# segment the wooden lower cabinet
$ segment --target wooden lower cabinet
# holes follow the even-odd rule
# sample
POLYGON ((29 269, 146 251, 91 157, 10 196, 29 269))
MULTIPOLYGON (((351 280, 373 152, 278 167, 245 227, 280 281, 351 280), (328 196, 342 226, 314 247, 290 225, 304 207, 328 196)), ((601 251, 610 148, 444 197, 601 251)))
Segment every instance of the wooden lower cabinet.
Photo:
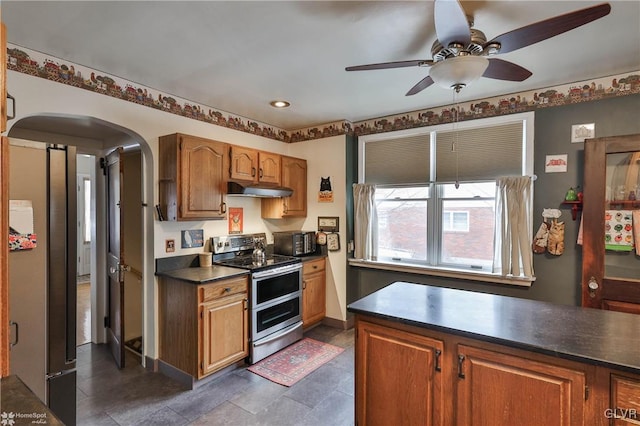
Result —
POLYGON ((249 325, 248 308, 248 278, 244 276, 205 284, 199 285, 162 277, 160 284, 160 360, 198 379, 202 378, 248 356, 249 325))
POLYGON ((532 352, 369 316, 356 315, 356 342, 355 413, 357 425, 400 425, 517 426, 562 425, 571 426, 640 425, 640 375, 532 352))
POLYGON ((579 365, 572 369, 485 349, 460 344, 456 350, 460 364, 456 386, 457 396, 456 412, 458 425, 517 425, 521 426, 556 425, 568 426, 585 424, 585 399, 586 383, 585 372, 579 370, 579 365))
POLYGON ((304 327, 306 328, 319 322, 326 316, 326 259, 322 258, 311 261, 305 261, 303 265, 303 305, 302 318, 304 327))
POLYGON ((440 340, 401 331, 367 322, 361 321, 357 325, 356 362, 356 425, 444 425, 444 400, 440 359, 445 344, 440 340))
POLYGON ((640 378, 633 378, 616 374, 611 375, 611 401, 609 407, 605 412, 606 416, 613 420, 613 425, 620 426, 640 425, 640 378))

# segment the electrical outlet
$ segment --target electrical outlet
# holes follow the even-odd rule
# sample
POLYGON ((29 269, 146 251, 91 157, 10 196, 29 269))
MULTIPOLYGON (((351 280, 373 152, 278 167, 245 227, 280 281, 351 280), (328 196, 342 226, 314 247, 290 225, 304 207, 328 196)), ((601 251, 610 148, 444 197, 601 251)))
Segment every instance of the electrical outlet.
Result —
POLYGON ((167 239, 166 241, 165 239, 165 249, 167 253, 170 253, 175 251, 175 240, 171 239, 167 239))

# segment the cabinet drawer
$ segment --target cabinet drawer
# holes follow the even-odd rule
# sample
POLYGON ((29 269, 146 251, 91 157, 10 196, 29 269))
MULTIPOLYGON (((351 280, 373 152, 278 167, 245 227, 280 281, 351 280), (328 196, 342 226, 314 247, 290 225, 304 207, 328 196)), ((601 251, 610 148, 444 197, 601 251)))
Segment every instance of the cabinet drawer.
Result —
POLYGON ((614 415, 615 413, 616 425, 629 424, 640 425, 640 381, 625 377, 612 375, 611 380, 611 409, 615 410, 614 415))
POLYGON ((307 275, 308 274, 325 270, 325 260, 326 259, 322 258, 321 259, 305 262, 303 264, 303 275, 307 275))
POLYGON ((198 297, 199 304, 200 303, 211 301, 223 297, 234 294, 246 292, 248 291, 247 277, 243 277, 237 279, 227 280, 206 285, 199 286, 198 297))

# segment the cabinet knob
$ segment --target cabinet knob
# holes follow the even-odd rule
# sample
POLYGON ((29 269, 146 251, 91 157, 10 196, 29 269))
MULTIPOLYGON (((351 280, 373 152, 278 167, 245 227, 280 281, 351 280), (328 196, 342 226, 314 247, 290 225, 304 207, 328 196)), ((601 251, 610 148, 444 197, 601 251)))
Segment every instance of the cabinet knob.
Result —
POLYGON ((226 287, 225 289, 224 287, 224 291, 227 293, 230 293, 231 292, 231 288, 230 287, 226 287))

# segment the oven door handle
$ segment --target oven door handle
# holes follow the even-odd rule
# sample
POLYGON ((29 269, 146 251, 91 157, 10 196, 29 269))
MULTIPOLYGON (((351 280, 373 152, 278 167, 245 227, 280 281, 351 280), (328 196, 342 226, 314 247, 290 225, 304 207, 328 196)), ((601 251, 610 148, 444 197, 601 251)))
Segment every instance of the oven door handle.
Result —
POLYGON ((252 279, 260 279, 269 278, 275 276, 283 275, 289 273, 302 270, 302 266, 301 262, 296 264, 283 266, 270 269, 262 271, 252 273, 252 279))
POLYGON ((283 336, 290 333, 295 330, 303 326, 303 322, 298 322, 298 323, 284 329, 279 332, 273 334, 266 338, 261 339, 256 342, 253 342, 253 346, 256 347, 266 344, 279 339, 283 336))

